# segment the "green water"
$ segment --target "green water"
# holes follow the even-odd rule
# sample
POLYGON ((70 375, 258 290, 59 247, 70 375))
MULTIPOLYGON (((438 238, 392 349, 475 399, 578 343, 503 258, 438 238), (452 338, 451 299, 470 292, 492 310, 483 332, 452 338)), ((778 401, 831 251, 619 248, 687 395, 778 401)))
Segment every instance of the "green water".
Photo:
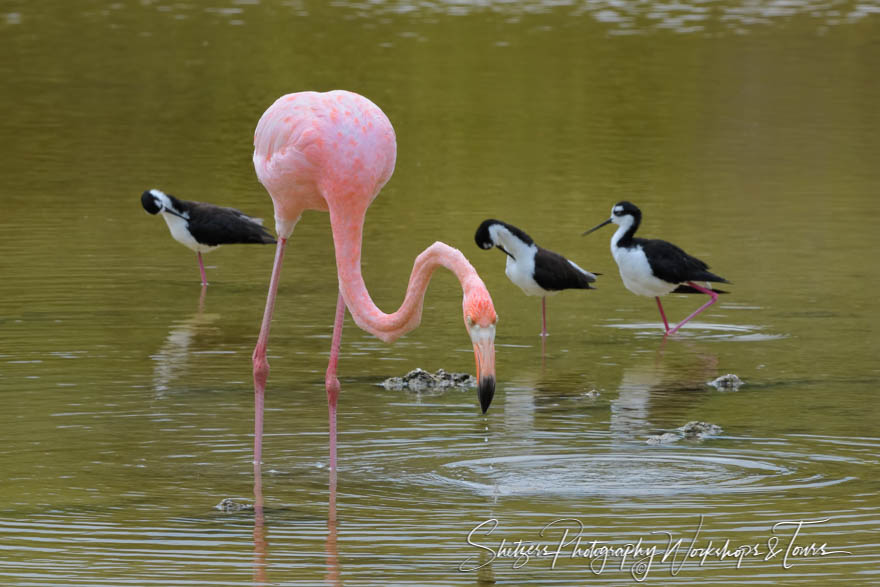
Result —
MULTIPOLYGON (((594 2, 138 2, 0 1, 0 399, 0 584, 13 585, 608 584, 633 584, 642 571, 650 584, 876 584, 880 570, 880 446, 877 224, 880 219, 880 6, 875 2, 682 3, 594 2), (263 110, 284 92, 337 88, 358 91, 380 105, 395 126, 399 149, 396 173, 366 215, 363 274, 377 305, 389 312, 399 306, 414 256, 436 239, 458 247, 470 258, 492 293, 498 313, 497 394, 486 418, 480 416, 474 389, 435 395, 385 391, 375 383, 415 368, 473 371, 473 352, 461 323, 460 288, 451 274, 437 273, 429 288, 421 328, 390 346, 346 323, 340 361, 339 469, 332 522, 324 378, 337 292, 327 215, 306 213, 288 248, 272 332, 261 491, 266 510, 225 513, 213 508, 223 497, 254 503, 252 353, 265 300, 273 247, 226 246, 206 257, 210 284, 202 296, 195 255, 172 240, 163 222, 140 209, 139 194, 150 187, 272 218, 271 204, 250 164, 253 130, 263 110), (664 341, 655 303, 625 291, 607 247, 611 229, 581 238, 621 198, 636 202, 645 213, 640 235, 671 239, 731 281, 730 293, 673 338, 664 341), (548 300, 549 338, 540 344, 540 300, 526 297, 504 277, 504 254, 476 248, 472 233, 486 217, 501 218, 601 276, 594 292, 566 292, 548 300), (613 553, 604 568, 566 546, 558 560, 494 557, 501 539, 557 547, 566 526, 570 540, 579 521, 583 543, 656 546, 659 553, 647 570, 613 553), (709 439, 650 446, 645 440, 694 420, 716 423, 724 432, 709 439), (731 548, 758 545, 742 558, 682 559, 687 547, 720 547, 728 539, 731 548), (808 522, 794 543, 814 551, 768 554, 768 541, 787 549, 796 521, 808 522), (716 391, 705 382, 733 372, 747 383, 737 391, 716 391), (660 560, 669 544, 683 538, 678 556, 660 560)), ((664 303, 672 321, 689 314, 702 300, 678 295, 664 303)))

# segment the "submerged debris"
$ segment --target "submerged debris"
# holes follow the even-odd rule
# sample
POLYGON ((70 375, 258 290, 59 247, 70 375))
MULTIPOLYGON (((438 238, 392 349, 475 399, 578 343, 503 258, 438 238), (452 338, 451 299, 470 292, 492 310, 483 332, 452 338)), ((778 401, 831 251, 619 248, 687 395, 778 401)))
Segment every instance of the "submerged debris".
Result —
POLYGON ((701 439, 707 436, 714 436, 719 434, 722 432, 722 428, 717 425, 700 421, 691 421, 679 429, 683 434, 686 439, 701 439))
POLYGON ((645 443, 653 445, 658 444, 665 444, 675 442, 681 440, 682 436, 672 433, 665 433, 661 435, 655 435, 649 436, 645 443))
POLYGON ((714 436, 722 433, 722 428, 717 425, 700 421, 692 421, 672 432, 669 432, 658 435, 652 435, 647 438, 646 443, 651 445, 672 443, 683 439, 692 440, 701 440, 708 436, 714 436))
POLYGON ((443 390, 454 387, 461 388, 469 388, 476 387, 476 379, 468 373, 448 373, 442 368, 433 374, 418 367, 402 377, 392 377, 379 384, 389 390, 405 390, 416 391, 443 390))
POLYGON ((252 510, 254 506, 251 504, 239 502, 231 498, 224 498, 221 502, 216 505, 215 509, 228 513, 233 513, 245 510, 252 510))
POLYGON ((736 374, 727 374, 717 378, 713 381, 707 382, 707 384, 720 390, 729 390, 736 391, 744 383, 736 374))

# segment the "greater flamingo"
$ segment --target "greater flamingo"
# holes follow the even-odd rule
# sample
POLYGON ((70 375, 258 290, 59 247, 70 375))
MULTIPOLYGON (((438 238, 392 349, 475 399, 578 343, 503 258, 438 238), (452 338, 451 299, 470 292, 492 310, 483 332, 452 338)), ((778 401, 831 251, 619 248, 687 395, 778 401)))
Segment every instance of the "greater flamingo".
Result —
POLYGON ((374 103, 356 93, 338 90, 324 93, 302 92, 281 96, 262 116, 255 131, 253 160, 257 176, 273 200, 278 241, 263 320, 253 356, 255 407, 254 463, 261 463, 264 392, 269 370, 266 349, 285 246, 304 209, 329 211, 336 256, 339 286, 330 357, 324 381, 329 405, 330 471, 336 470, 336 408, 340 387, 336 373, 345 310, 348 306, 356 325, 388 343, 419 326, 425 290, 435 268, 443 265, 457 276, 463 289, 463 318, 475 352, 479 402, 485 414, 495 391, 494 341, 497 316, 489 292, 471 264, 459 250, 437 241, 416 257, 403 304, 392 314, 384 314, 373 302, 364 283, 360 266, 363 224, 368 206, 392 175, 396 159, 396 137, 388 118, 374 103))

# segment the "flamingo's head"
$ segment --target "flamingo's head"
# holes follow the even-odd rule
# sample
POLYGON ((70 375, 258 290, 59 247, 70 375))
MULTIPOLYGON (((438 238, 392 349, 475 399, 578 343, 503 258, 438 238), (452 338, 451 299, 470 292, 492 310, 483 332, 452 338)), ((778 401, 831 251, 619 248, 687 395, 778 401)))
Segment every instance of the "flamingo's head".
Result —
POLYGON ((464 321, 474 347, 478 388, 478 397, 483 414, 487 411, 493 398, 495 390, 495 351, 494 344, 497 316, 489 293, 481 283, 479 287, 466 291, 463 303, 464 321))

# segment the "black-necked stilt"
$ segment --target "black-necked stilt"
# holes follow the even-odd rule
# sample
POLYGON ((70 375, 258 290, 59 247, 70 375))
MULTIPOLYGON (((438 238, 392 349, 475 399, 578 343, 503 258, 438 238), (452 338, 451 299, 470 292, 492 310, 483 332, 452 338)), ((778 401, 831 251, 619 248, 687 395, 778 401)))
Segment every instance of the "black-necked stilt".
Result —
POLYGON ((693 282, 714 282, 729 283, 727 280, 709 271, 706 263, 688 254, 674 244, 658 239, 645 239, 633 237, 641 222, 641 210, 626 200, 613 205, 611 218, 583 233, 588 234, 610 223, 618 224, 618 228, 611 239, 611 252, 618 266, 621 277, 626 288, 637 295, 655 297, 667 334, 674 334, 683 325, 715 302, 719 294, 727 292, 702 287, 693 282), (709 295, 711 299, 686 318, 674 328, 670 330, 659 296, 669 293, 703 293, 709 295))
POLYGON ((507 255, 505 274, 527 295, 542 297, 542 336, 546 336, 546 297, 565 289, 594 289, 590 284, 595 281, 596 275, 583 269, 561 255, 538 246, 529 235, 516 227, 496 219, 487 219, 481 223, 475 234, 475 241, 478 246, 487 250, 496 247, 507 255))
POLYGON ((202 254, 212 250, 223 244, 273 244, 277 242, 262 224, 262 220, 251 217, 236 209, 199 202, 180 200, 155 188, 144 192, 141 197, 143 208, 150 214, 162 214, 174 239, 196 252, 203 286, 207 283, 202 254))

